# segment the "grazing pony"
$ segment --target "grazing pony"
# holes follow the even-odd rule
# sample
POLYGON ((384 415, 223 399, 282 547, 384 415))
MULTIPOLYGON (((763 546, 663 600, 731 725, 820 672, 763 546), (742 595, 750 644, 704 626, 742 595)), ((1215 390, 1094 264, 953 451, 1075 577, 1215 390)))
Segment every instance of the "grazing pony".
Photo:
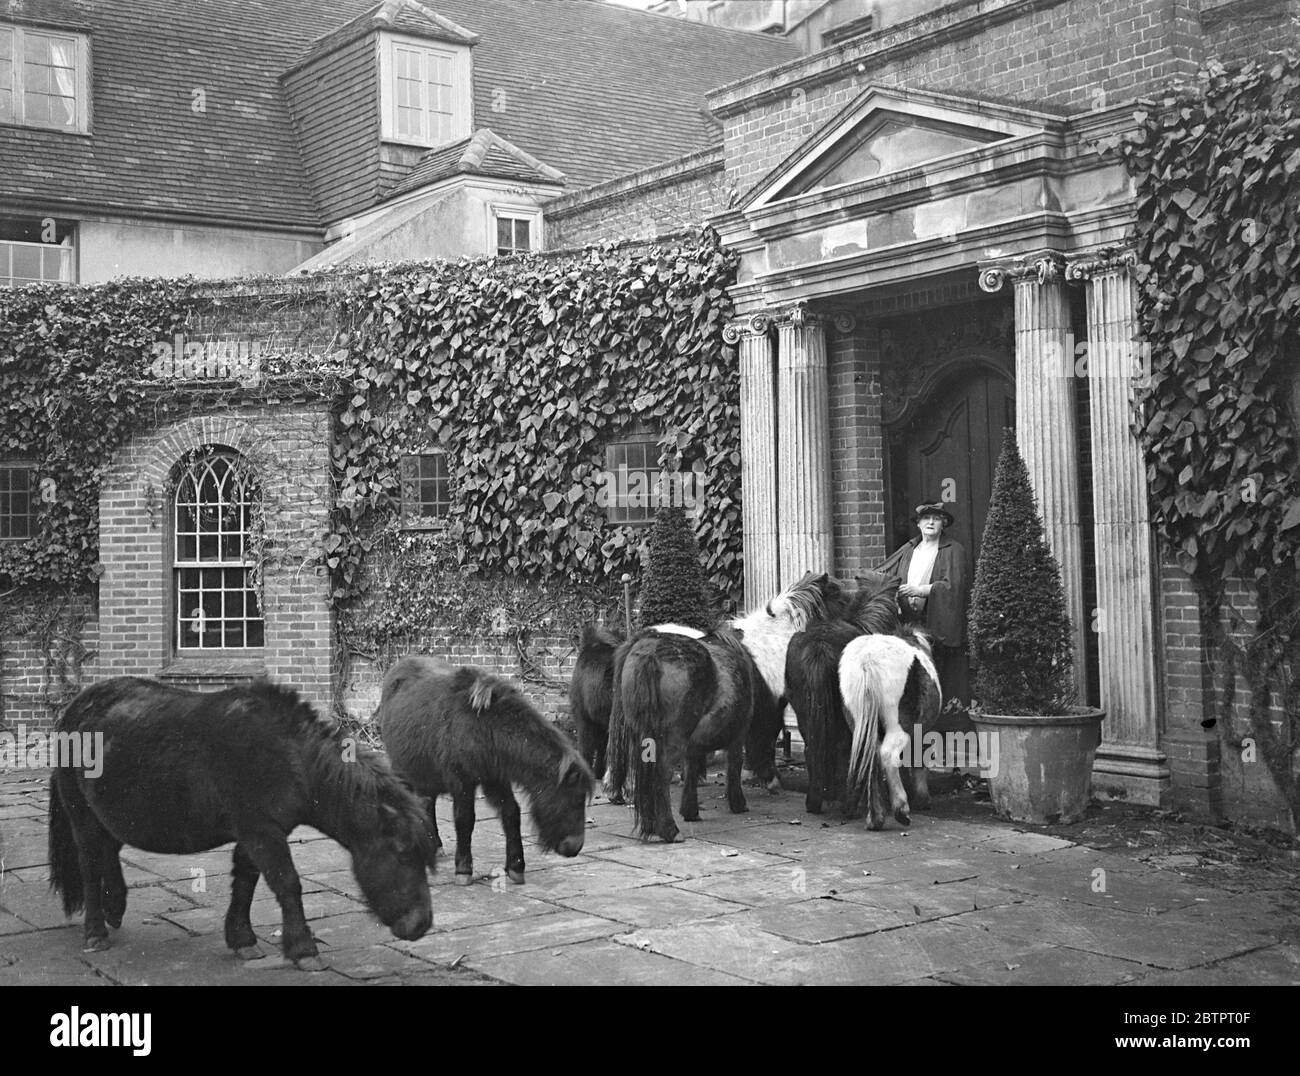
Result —
POLYGON ((851 597, 826 573, 817 574, 810 571, 798 582, 768 602, 765 606, 731 622, 731 626, 741 632, 760 675, 755 687, 754 713, 746 746, 746 758, 756 777, 772 791, 780 790, 775 763, 775 743, 783 728, 783 717, 787 699, 786 657, 789 644, 794 635, 818 620, 841 618, 851 597))
POLYGON ((262 956, 248 916, 258 877, 264 875, 283 911, 283 954, 301 967, 318 967, 317 948, 305 921, 301 885, 285 838, 299 825, 311 825, 345 846, 352 855, 354 872, 371 910, 402 940, 419 939, 432 922, 426 870, 434 856, 419 801, 377 754, 345 737, 336 723, 324 721, 291 690, 264 681, 213 693, 191 692, 141 678, 119 677, 89 687, 74 698, 58 722, 61 733, 100 740, 101 774, 91 778, 78 766, 60 765, 51 776, 49 834, 51 889, 61 894, 67 915, 85 907, 85 951, 101 951, 110 946, 106 924, 120 927, 128 899, 118 854, 124 844, 159 854, 201 853, 234 840, 232 895, 225 921, 225 943, 244 960, 262 956))
MULTIPOLYGON (((942 694, 927 635, 919 630, 908 628, 895 635, 865 635, 848 642, 840 661, 840 683, 845 709, 853 728, 849 770, 850 810, 866 793, 870 829, 878 830, 884 826, 884 810, 879 794, 879 769, 883 766, 895 819, 904 825, 910 824, 910 805, 901 780, 900 764, 910 739, 903 726, 934 726, 942 708, 942 694)), ((911 769, 918 807, 929 806, 928 780, 923 766, 911 769)))
POLYGON ((513 683, 473 667, 455 667, 432 657, 408 656, 399 660, 384 678, 378 718, 380 732, 395 769, 421 794, 430 797, 428 820, 435 847, 441 847, 434 811, 436 798, 444 793, 452 795, 456 836, 455 871, 457 884, 470 885, 473 874, 471 841, 475 818, 475 790, 481 785, 489 801, 498 808, 506 842, 506 873, 511 882, 523 884, 525 868, 519 806, 511 786, 516 782, 527 792, 541 847, 570 858, 583 848, 586 824, 586 805, 595 785, 593 773, 570 741, 532 706, 513 683))
POLYGON ((824 798, 839 800, 846 813, 850 807, 843 782, 848 756, 850 726, 845 716, 839 680, 840 657, 848 643, 862 634, 895 632, 900 626, 896 599, 899 582, 892 577, 870 572, 857 578, 860 589, 852 595, 842 620, 818 621, 792 637, 787 651, 785 677, 790 701, 804 744, 809 783, 805 801, 808 812, 820 815, 824 798))
POLYGON ((741 780, 743 749, 751 718, 757 674, 753 659, 735 630, 725 626, 698 639, 685 634, 654 629, 640 632, 617 651, 613 676, 614 688, 610 727, 608 792, 613 796, 622 792, 631 766, 635 766, 633 801, 638 833, 643 840, 655 834, 667 843, 682 839, 671 810, 669 786, 674 768, 685 763, 680 810, 684 821, 699 821, 698 784, 708 751, 727 750, 727 800, 733 814, 747 811, 741 780))

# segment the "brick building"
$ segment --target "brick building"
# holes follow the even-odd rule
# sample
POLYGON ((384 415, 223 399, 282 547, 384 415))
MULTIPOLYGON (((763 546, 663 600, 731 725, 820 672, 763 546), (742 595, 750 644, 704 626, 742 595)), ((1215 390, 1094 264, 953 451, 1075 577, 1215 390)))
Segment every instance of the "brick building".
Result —
POLYGON ((725 128, 723 146, 556 200, 549 208, 554 230, 572 242, 611 232, 640 235, 657 213, 708 218, 741 256, 735 325, 742 383, 746 600, 753 601, 817 566, 845 575, 880 561, 909 535, 909 506, 940 497, 953 503, 958 540, 977 553, 1002 426, 1014 425, 1066 584, 1080 697, 1108 710, 1094 774, 1096 788, 1114 796, 1290 825, 1287 810, 1264 766, 1243 758, 1244 700, 1238 700, 1229 729, 1218 723, 1193 588, 1181 571, 1159 556, 1150 523, 1143 458, 1131 431, 1131 375, 1139 369, 1131 262, 1132 190, 1122 164, 1097 144, 1132 127, 1134 110, 1210 60, 1240 61, 1298 41, 1300 4, 1286 0, 968 0, 925 12, 713 91, 708 104, 725 128))
MULTIPOLYGON (((1192 80, 1206 59, 1238 60, 1297 40, 1297 0, 961 0, 716 87, 706 99, 722 140, 679 143, 680 157, 662 152, 544 202, 549 247, 613 238, 643 237, 709 221, 740 256, 733 326, 741 380, 746 602, 754 603, 814 567, 844 575, 879 562, 908 535, 910 505, 940 497, 954 505, 957 538, 977 554, 1002 427, 1015 426, 1066 586, 1080 698, 1107 709, 1094 784, 1107 795, 1290 826, 1289 809, 1265 769, 1231 748, 1244 736, 1244 699, 1218 727, 1194 591, 1178 567, 1160 556, 1150 522, 1143 459, 1131 430, 1131 377, 1140 361, 1128 240, 1133 217, 1131 180, 1097 144, 1132 127, 1134 109, 1178 80, 1192 80)), ((137 522, 161 476, 201 443, 240 446, 240 418, 217 430, 187 418, 132 446, 105 486, 106 577, 100 584, 99 638, 140 638, 104 653, 114 669, 157 672, 171 645, 146 614, 123 611, 132 571, 157 572, 161 549, 137 522)), ((305 679, 324 686, 330 627, 293 563, 289 545, 283 587, 286 632, 320 664, 305 679)), ((248 421, 283 416, 285 466, 325 456, 325 412, 307 400, 270 412, 247 411, 248 421)), ((311 517, 310 476, 272 482, 290 511, 311 517)), ((494 123, 492 129, 541 163, 558 159, 494 123)), ((143 597, 165 604, 168 583, 157 580, 143 597)), ((267 620, 267 667, 275 665, 267 620)))

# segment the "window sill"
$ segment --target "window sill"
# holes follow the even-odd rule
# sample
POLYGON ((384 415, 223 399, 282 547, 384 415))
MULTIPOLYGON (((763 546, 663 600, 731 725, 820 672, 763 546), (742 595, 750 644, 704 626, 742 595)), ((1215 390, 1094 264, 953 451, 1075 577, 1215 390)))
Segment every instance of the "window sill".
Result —
POLYGON ((264 657, 250 656, 234 656, 174 657, 158 674, 161 680, 202 680, 225 681, 233 678, 252 679, 267 674, 264 657))

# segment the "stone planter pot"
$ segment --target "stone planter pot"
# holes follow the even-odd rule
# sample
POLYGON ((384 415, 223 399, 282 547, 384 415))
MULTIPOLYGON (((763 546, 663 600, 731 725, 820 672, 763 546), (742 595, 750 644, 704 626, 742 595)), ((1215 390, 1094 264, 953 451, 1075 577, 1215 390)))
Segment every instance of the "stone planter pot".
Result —
POLYGON ((1074 822, 1081 818, 1091 798, 1091 777, 1096 748, 1100 742, 1100 723, 1106 714, 1102 709, 1080 708, 1061 716, 970 714, 982 744, 996 738, 996 766, 990 766, 988 774, 991 799, 998 816, 1009 820, 1042 824, 1074 822))

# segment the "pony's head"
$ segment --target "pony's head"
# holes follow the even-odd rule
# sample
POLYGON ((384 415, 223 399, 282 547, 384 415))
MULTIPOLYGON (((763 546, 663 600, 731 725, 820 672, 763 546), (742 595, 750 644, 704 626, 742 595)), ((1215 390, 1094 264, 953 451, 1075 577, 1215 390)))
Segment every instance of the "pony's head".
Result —
POLYGON ((586 833, 587 804, 596 787, 596 779, 585 761, 574 750, 568 749, 561 755, 554 785, 541 789, 531 789, 532 813, 539 843, 546 851, 553 851, 567 857, 576 856, 582 849, 586 833))
POLYGON ((774 620, 783 622, 794 631, 804 631, 809 623, 832 616, 837 616, 847 604, 847 597, 841 586, 826 573, 816 573, 809 571, 796 583, 770 600, 763 609, 766 615, 774 620))
POLYGON ((435 866, 435 849, 422 805, 410 789, 383 767, 377 774, 377 800, 374 806, 374 829, 354 841, 351 848, 354 874, 370 908, 395 936, 404 940, 416 940, 426 933, 433 922, 426 869, 435 866))

